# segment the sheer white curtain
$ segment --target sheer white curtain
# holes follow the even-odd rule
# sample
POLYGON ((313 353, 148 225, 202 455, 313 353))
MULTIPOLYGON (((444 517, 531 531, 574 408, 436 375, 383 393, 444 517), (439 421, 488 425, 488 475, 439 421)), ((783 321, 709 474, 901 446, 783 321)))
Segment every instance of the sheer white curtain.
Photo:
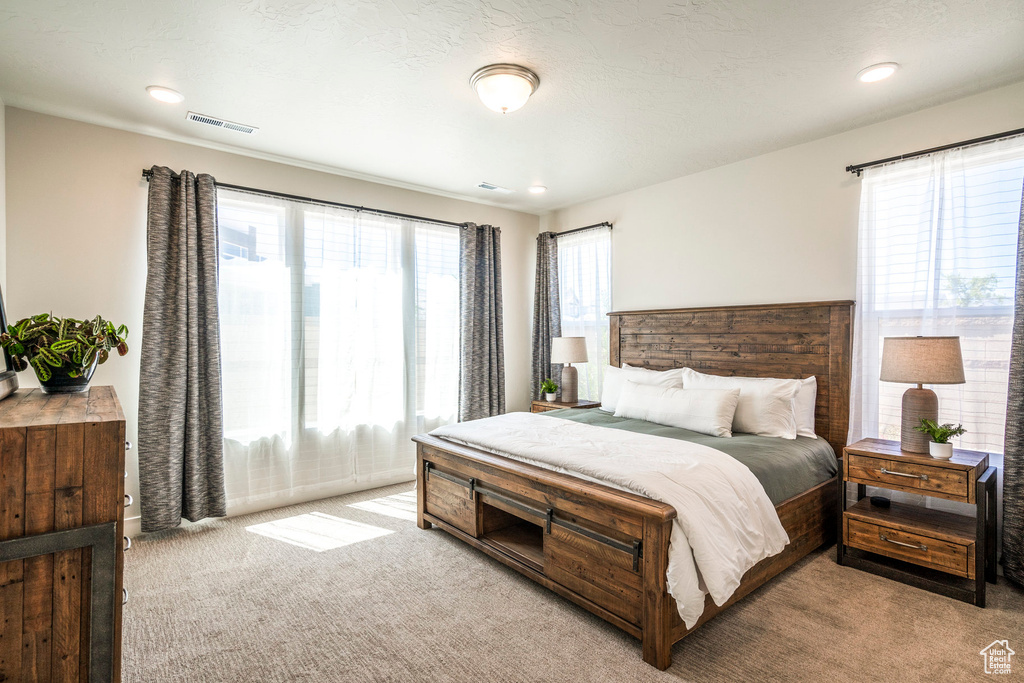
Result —
POLYGON ((222 336, 226 487, 229 513, 234 514, 412 479, 414 449, 409 437, 453 420, 457 406, 459 234, 456 228, 225 190, 218 191, 220 242, 220 309, 222 336))
POLYGON ((561 336, 585 336, 587 345, 588 363, 578 366, 579 379, 578 394, 580 399, 600 400, 604 368, 609 362, 609 331, 607 314, 611 309, 611 228, 605 226, 557 237, 561 322, 561 336))
POLYGON ((1023 136, 864 170, 860 215, 857 296, 850 439, 875 436, 899 440, 901 399, 908 386, 878 381, 882 341, 885 336, 960 335, 967 381, 966 385, 930 386, 939 396, 939 421, 962 423, 968 432, 959 441, 960 447, 1002 453, 1015 279, 1016 247, 1024 165, 1024 140, 1023 136))

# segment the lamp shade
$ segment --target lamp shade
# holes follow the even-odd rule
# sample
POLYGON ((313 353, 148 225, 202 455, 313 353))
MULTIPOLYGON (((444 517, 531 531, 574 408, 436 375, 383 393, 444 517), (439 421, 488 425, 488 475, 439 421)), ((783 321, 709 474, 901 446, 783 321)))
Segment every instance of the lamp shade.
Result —
POLYGON ((884 339, 880 376, 880 381, 915 384, 961 384, 966 383, 959 337, 888 337, 884 339))
POLYGON ((568 363, 578 363, 587 362, 587 351, 584 337, 558 337, 552 339, 551 358, 551 363, 557 364, 568 363))

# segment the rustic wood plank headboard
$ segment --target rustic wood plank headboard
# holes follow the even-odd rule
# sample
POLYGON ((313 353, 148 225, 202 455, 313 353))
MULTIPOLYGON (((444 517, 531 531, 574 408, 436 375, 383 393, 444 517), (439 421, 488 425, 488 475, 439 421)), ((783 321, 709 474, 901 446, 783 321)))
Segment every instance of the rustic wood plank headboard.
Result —
POLYGON ((839 458, 846 443, 849 418, 852 346, 853 301, 820 302, 615 312, 610 313, 610 364, 621 367, 621 363, 658 370, 687 367, 709 374, 757 377, 804 378, 814 375, 818 380, 815 431, 832 445, 839 458))

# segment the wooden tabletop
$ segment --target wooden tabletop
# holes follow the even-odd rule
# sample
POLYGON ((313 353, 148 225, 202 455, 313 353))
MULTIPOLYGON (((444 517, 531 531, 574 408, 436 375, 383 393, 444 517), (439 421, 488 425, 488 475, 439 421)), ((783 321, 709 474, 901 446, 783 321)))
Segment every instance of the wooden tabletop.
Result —
POLYGON ((87 392, 56 394, 45 394, 39 389, 21 389, 0 401, 0 428, 16 428, 52 425, 79 422, 108 422, 125 420, 121 406, 111 386, 92 386, 87 392))
POLYGON ((928 453, 914 453, 901 450, 899 441, 888 440, 873 438, 867 438, 845 447, 846 452, 865 456, 890 458, 908 462, 958 469, 969 470, 974 469, 988 459, 988 453, 963 449, 954 449, 952 459, 945 460, 931 457, 928 453))

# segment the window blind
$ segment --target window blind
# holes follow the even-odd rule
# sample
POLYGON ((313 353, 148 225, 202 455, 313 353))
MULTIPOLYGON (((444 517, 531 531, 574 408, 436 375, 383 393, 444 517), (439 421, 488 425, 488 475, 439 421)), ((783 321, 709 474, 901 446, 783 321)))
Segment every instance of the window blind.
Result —
POLYGON ((609 328, 607 314, 611 309, 611 227, 602 227, 561 235, 557 237, 561 324, 561 336, 584 336, 587 344, 588 363, 578 366, 579 381, 578 394, 580 399, 600 400, 603 380, 603 371, 609 360, 609 328))
POLYGON ((458 354, 459 228, 220 189, 218 195, 220 242, 220 312, 222 336, 226 490, 231 515, 411 479, 414 454, 411 436, 454 420, 457 403, 458 354))
POLYGON ((960 447, 1002 453, 1016 264, 1016 248, 1024 164, 1024 135, 865 170, 861 197, 854 368, 850 439, 870 436, 899 439, 902 394, 908 386, 878 381, 882 340, 885 336, 960 336, 967 384, 929 387, 939 395, 939 421, 962 423, 968 431, 960 440, 960 447))

